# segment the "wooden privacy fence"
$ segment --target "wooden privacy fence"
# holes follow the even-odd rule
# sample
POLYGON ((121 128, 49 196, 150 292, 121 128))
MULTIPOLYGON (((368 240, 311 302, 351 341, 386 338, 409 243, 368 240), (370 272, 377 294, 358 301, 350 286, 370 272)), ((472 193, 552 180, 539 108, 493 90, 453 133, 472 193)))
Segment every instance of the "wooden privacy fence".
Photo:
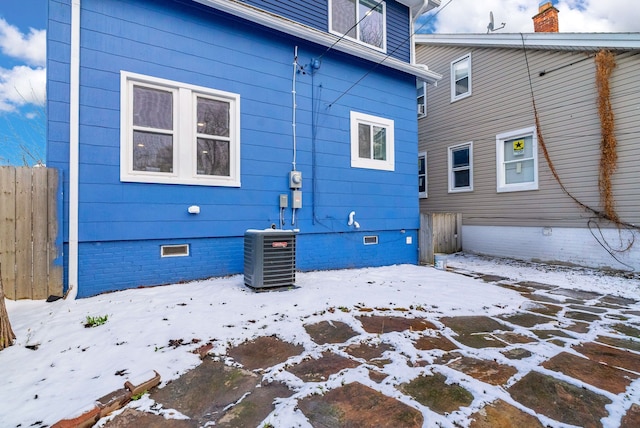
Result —
POLYGON ((434 254, 439 253, 443 253, 448 254, 457 252, 462 250, 462 213, 420 213, 420 233, 419 238, 420 264, 434 264, 434 254))
POLYGON ((0 167, 0 273, 6 297, 12 299, 45 299, 52 295, 63 296, 63 270, 60 256, 62 252, 56 241, 58 237, 59 178, 57 170, 45 168, 13 167, 0 167))

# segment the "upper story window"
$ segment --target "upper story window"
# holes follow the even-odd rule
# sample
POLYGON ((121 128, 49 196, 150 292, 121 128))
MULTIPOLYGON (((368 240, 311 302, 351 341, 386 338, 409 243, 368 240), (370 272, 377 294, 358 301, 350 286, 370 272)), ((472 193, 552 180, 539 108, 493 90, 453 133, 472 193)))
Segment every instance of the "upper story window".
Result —
POLYGON ((394 160, 394 121, 392 120, 356 112, 351 112, 350 118, 351 148, 351 166, 354 167, 393 171, 395 167, 394 160))
POLYGON ((239 187, 240 182, 239 95, 126 72, 122 72, 121 79, 121 181, 174 184, 188 184, 239 187))
POLYGON ((418 118, 422 118, 427 116, 427 83, 421 80, 417 80, 417 114, 418 118))
POLYGON ((473 190, 473 144, 471 142, 454 146, 448 148, 448 182, 449 192, 461 192, 473 190))
POLYGON ((427 175, 427 152, 420 152, 418 155, 418 182, 419 198, 427 198, 428 194, 427 193, 428 186, 427 175))
POLYGON ((536 131, 535 127, 531 127, 497 135, 496 140, 497 189, 497 192, 504 192, 534 190, 538 190, 538 174, 537 141, 536 131))
POLYGON ((345 36, 382 51, 386 51, 386 3, 375 0, 329 0, 329 28, 330 32, 345 36))
POLYGON ((471 95, 472 91, 471 68, 471 55, 470 53, 456 60, 451 63, 451 101, 453 102, 471 95))

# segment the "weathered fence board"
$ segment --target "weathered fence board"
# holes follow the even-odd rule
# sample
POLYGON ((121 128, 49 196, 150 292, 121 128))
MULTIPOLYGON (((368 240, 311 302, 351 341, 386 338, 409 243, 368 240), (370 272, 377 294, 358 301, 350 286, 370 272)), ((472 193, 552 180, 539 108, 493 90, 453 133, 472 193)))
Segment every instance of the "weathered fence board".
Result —
POLYGON ((434 254, 439 253, 443 253, 448 254, 457 252, 462 250, 462 213, 421 213, 420 218, 420 233, 419 238, 420 264, 434 264, 434 254))
POLYGON ((43 168, 13 167, 0 167, 0 262, 3 266, 2 277, 6 297, 12 299, 44 299, 51 295, 62 296, 62 267, 58 265, 58 258, 61 251, 56 242, 58 231, 58 175, 56 170, 43 168))

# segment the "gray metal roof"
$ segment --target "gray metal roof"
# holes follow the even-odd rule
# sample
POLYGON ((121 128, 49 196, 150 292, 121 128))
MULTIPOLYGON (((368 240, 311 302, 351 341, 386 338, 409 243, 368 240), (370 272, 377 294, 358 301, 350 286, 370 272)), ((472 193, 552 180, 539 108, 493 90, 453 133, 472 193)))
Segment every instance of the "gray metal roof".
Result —
POLYGON ((485 47, 520 48, 524 46, 530 49, 586 51, 596 51, 602 49, 608 49, 614 51, 621 51, 640 50, 640 33, 503 33, 481 34, 463 34, 417 34, 414 41, 418 45, 427 45, 485 47))

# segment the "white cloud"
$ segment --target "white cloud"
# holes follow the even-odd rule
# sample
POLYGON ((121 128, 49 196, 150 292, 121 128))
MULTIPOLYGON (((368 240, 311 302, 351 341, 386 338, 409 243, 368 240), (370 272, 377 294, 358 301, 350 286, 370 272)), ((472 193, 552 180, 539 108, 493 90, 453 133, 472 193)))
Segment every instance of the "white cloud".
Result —
POLYGON ((17 66, 11 69, 4 69, 0 68, 0 112, 11 112, 24 105, 30 104, 32 105, 43 106, 46 98, 46 70, 43 68, 33 68, 26 66, 17 66))
MULTIPOLYGON (((441 33, 486 33, 490 12, 493 12, 496 28, 504 21, 507 25, 499 32, 517 33, 522 32, 526 33, 533 32, 533 24, 532 17, 538 13, 539 1, 535 0, 454 0, 449 4, 443 0, 442 5, 443 9, 436 17, 434 32, 441 33)), ((554 4, 559 11, 559 28, 561 32, 640 32, 640 10, 636 0, 560 0, 554 4)))
POLYGON ((13 112, 26 105, 43 106, 46 96, 46 72, 44 66, 46 62, 46 31, 31 28, 28 33, 23 33, 16 27, 8 23, 0 17, 0 50, 4 56, 26 63, 25 65, 17 65, 10 69, 0 68, 0 112, 13 112))
POLYGON ((46 31, 30 28, 29 34, 22 34, 18 28, 7 23, 4 19, 0 18, 0 49, 5 55, 15 59, 22 60, 33 66, 44 66, 46 61, 46 31))

